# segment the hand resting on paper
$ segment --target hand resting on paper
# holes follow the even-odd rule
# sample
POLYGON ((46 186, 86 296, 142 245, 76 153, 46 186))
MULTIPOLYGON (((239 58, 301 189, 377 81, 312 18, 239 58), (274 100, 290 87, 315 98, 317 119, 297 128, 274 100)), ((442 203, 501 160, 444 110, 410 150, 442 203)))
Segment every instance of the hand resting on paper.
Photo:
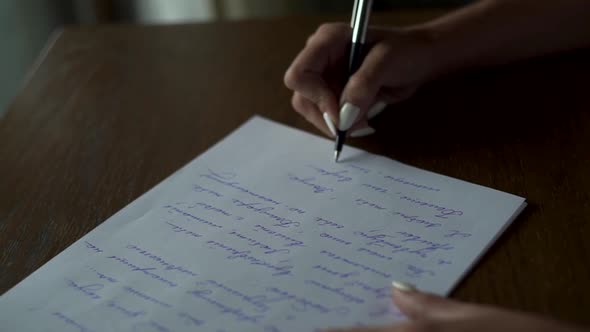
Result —
POLYGON ((581 332, 586 330, 530 314, 506 310, 494 307, 466 303, 416 291, 405 291, 394 288, 392 292, 394 302, 403 313, 408 317, 408 321, 389 327, 343 329, 329 330, 325 332, 469 332, 473 331, 482 332, 533 332, 581 332))
POLYGON ((590 7, 587 0, 482 0, 434 20, 417 25, 400 28, 370 28, 367 33, 367 45, 368 51, 360 68, 347 82, 348 47, 351 37, 350 27, 345 23, 322 24, 311 37, 285 73, 284 81, 287 87, 293 90, 292 105, 297 112, 328 136, 334 136, 332 132, 338 120, 340 106, 347 103, 360 110, 348 134, 354 137, 369 135, 375 132, 368 124, 368 120, 382 111, 386 105, 401 101, 411 96, 423 84, 438 77, 467 68, 503 64, 527 58, 590 46, 590 7))

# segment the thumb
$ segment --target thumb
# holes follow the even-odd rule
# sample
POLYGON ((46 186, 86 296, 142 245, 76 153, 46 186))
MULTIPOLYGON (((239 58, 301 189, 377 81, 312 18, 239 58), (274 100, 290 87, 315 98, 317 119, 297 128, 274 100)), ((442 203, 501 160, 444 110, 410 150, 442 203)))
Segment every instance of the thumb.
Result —
POLYGON ((411 285, 399 282, 393 282, 393 287, 392 291, 393 301, 402 313, 412 320, 421 320, 454 319, 460 317, 465 317, 470 311, 470 305, 465 303, 449 299, 433 294, 424 293, 416 289, 411 285))
POLYGON ((370 107, 377 102, 377 96, 382 86, 386 76, 387 56, 387 48, 377 43, 369 52, 358 70, 350 77, 341 94, 341 106, 339 126, 341 130, 347 130, 359 120, 365 118, 370 107))

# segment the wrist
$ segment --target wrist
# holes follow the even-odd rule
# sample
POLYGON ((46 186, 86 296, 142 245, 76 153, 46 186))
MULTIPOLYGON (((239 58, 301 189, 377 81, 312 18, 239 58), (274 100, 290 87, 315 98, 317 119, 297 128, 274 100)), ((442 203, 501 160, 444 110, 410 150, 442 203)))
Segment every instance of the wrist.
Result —
POLYGON ((449 42, 445 40, 444 34, 436 26, 424 25, 410 26, 406 29, 407 33, 412 34, 416 39, 420 40, 421 47, 420 56, 424 70, 424 75, 423 82, 434 80, 460 69, 457 62, 458 54, 448 47, 449 42))
POLYGON ((497 48, 504 44, 503 37, 498 31, 494 24, 490 24, 489 19, 490 13, 496 10, 498 6, 497 1, 488 1, 482 0, 431 21, 410 27, 409 29, 422 35, 427 42, 432 69, 433 79, 472 67, 494 64, 498 53, 503 53, 497 48))

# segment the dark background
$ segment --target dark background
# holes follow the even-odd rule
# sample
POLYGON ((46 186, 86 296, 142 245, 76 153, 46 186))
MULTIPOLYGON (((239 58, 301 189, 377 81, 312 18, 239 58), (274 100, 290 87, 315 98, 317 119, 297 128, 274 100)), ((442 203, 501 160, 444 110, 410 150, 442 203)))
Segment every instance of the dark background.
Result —
MULTIPOLYGON (((236 20, 300 15, 343 14, 351 11, 352 1, 336 0, 1 0, 0 5, 0 67, 0 117, 26 79, 27 73, 33 70, 35 61, 52 32, 65 24, 139 23, 146 24, 171 24, 193 22, 205 22, 217 20, 236 20)), ((400 8, 446 8, 460 5, 470 1, 464 0, 374 0, 375 11, 394 11, 400 8)))

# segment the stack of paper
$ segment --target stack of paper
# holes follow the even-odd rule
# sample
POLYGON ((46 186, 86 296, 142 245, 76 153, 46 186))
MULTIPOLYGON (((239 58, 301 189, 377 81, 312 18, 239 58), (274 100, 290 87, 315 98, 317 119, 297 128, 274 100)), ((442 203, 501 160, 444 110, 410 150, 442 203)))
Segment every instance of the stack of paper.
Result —
POLYGON ((340 163, 332 162, 330 141, 256 117, 75 243, 0 298, 0 329, 11 331, 312 331, 316 328, 389 324, 401 318, 390 300, 391 280, 411 282, 424 291, 446 295, 525 206, 523 198, 422 170, 346 146, 340 163))

